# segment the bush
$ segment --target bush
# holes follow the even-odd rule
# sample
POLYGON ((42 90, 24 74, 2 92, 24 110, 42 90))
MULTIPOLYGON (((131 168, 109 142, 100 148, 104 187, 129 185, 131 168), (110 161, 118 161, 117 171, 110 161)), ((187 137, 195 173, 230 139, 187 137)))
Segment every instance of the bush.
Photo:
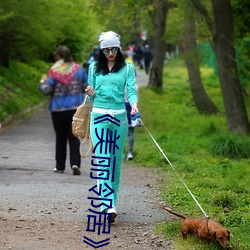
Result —
POLYGON ((17 61, 12 61, 9 68, 0 67, 0 123, 6 123, 7 119, 10 115, 14 117, 19 117, 22 112, 23 111, 32 107, 39 103, 46 98, 38 89, 38 85, 41 77, 46 71, 47 73, 48 66, 45 62, 37 61, 33 62, 31 66, 17 61))
POLYGON ((250 157, 250 148, 248 139, 244 137, 244 138, 234 135, 225 135, 227 136, 221 135, 223 136, 215 137, 212 141, 211 146, 211 150, 213 154, 233 159, 248 158, 250 157))

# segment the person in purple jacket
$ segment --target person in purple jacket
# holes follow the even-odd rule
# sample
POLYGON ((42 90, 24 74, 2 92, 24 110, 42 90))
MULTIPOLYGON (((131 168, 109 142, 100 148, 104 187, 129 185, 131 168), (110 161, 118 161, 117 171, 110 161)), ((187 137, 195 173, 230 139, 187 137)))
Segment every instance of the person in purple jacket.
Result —
POLYGON ((74 62, 69 49, 67 46, 62 45, 57 48, 54 54, 56 61, 52 67, 50 68, 47 76, 42 78, 39 87, 40 90, 43 94, 51 96, 49 107, 51 113, 52 121, 56 137, 56 150, 55 155, 56 165, 53 171, 57 173, 64 173, 66 166, 67 146, 67 142, 69 142, 69 149, 70 165, 73 171, 73 175, 81 175, 80 169, 81 161, 79 150, 80 141, 72 133, 72 118, 78 106, 82 104, 84 97, 85 89, 87 85, 87 75, 83 68, 78 63, 74 62))

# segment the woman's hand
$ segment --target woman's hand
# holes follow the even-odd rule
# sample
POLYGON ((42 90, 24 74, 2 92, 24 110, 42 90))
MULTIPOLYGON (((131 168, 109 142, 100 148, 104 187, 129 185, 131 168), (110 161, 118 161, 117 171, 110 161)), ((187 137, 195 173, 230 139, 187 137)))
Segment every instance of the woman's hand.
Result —
POLYGON ((47 76, 48 75, 44 74, 41 79, 40 82, 41 84, 45 83, 46 79, 47 81, 47 76))
POLYGON ((88 86, 85 90, 86 94, 89 96, 95 97, 93 96, 95 96, 95 92, 93 88, 90 86, 88 86))
POLYGON ((132 116, 136 114, 138 111, 137 104, 135 103, 134 102, 131 106, 131 114, 132 116))

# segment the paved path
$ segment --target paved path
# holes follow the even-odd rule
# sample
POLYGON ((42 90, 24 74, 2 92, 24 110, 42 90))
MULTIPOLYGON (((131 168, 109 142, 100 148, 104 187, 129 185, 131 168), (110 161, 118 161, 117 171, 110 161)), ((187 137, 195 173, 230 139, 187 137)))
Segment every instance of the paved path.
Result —
POLYGON ((148 82, 148 77, 149 79, 148 75, 145 74, 144 71, 137 68, 136 69, 136 82, 138 86, 139 87, 143 87, 147 86, 148 82))
MULTIPOLYGON (((87 244, 83 243, 83 235, 98 241, 104 239, 95 233, 86 232, 88 210, 91 206, 87 198, 89 194, 88 189, 95 185, 95 180, 90 178, 91 156, 82 160, 82 176, 73 176, 69 163, 64 174, 57 174, 52 171, 55 165, 54 156, 54 134, 49 112, 46 108, 41 109, 31 116, 8 128, 0 129, 0 136, 0 246, 0 250, 11 249, 91 249, 87 244)), ((123 176, 119 201, 117 206, 118 212, 118 217, 116 222, 111 228, 110 244, 102 249, 147 249, 166 249, 166 244, 170 244, 153 235, 153 230, 154 225, 167 219, 167 214, 159 208, 160 201, 158 197, 158 191, 152 188, 161 180, 156 170, 134 167, 125 163, 123 169, 123 176)), ((143 74, 138 76, 138 84, 142 84, 147 77, 143 74)))

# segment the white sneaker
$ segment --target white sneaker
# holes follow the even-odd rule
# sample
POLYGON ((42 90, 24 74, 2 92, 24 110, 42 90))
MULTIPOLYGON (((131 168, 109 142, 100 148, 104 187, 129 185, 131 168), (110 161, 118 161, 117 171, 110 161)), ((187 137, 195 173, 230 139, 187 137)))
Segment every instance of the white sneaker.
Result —
POLYGON ((133 154, 130 152, 128 152, 127 156, 127 160, 132 160, 133 158, 133 154))
POLYGON ((64 173, 64 171, 62 170, 57 170, 57 168, 55 168, 52 170, 56 173, 64 173))
POLYGON ((116 216, 117 218, 117 212, 115 208, 110 208, 112 209, 108 209, 107 212, 109 214, 111 214, 107 216, 107 220, 109 221, 109 217, 111 221, 110 222, 110 223, 114 223, 115 221, 116 216), (111 219, 110 217, 111 215, 111 219))

